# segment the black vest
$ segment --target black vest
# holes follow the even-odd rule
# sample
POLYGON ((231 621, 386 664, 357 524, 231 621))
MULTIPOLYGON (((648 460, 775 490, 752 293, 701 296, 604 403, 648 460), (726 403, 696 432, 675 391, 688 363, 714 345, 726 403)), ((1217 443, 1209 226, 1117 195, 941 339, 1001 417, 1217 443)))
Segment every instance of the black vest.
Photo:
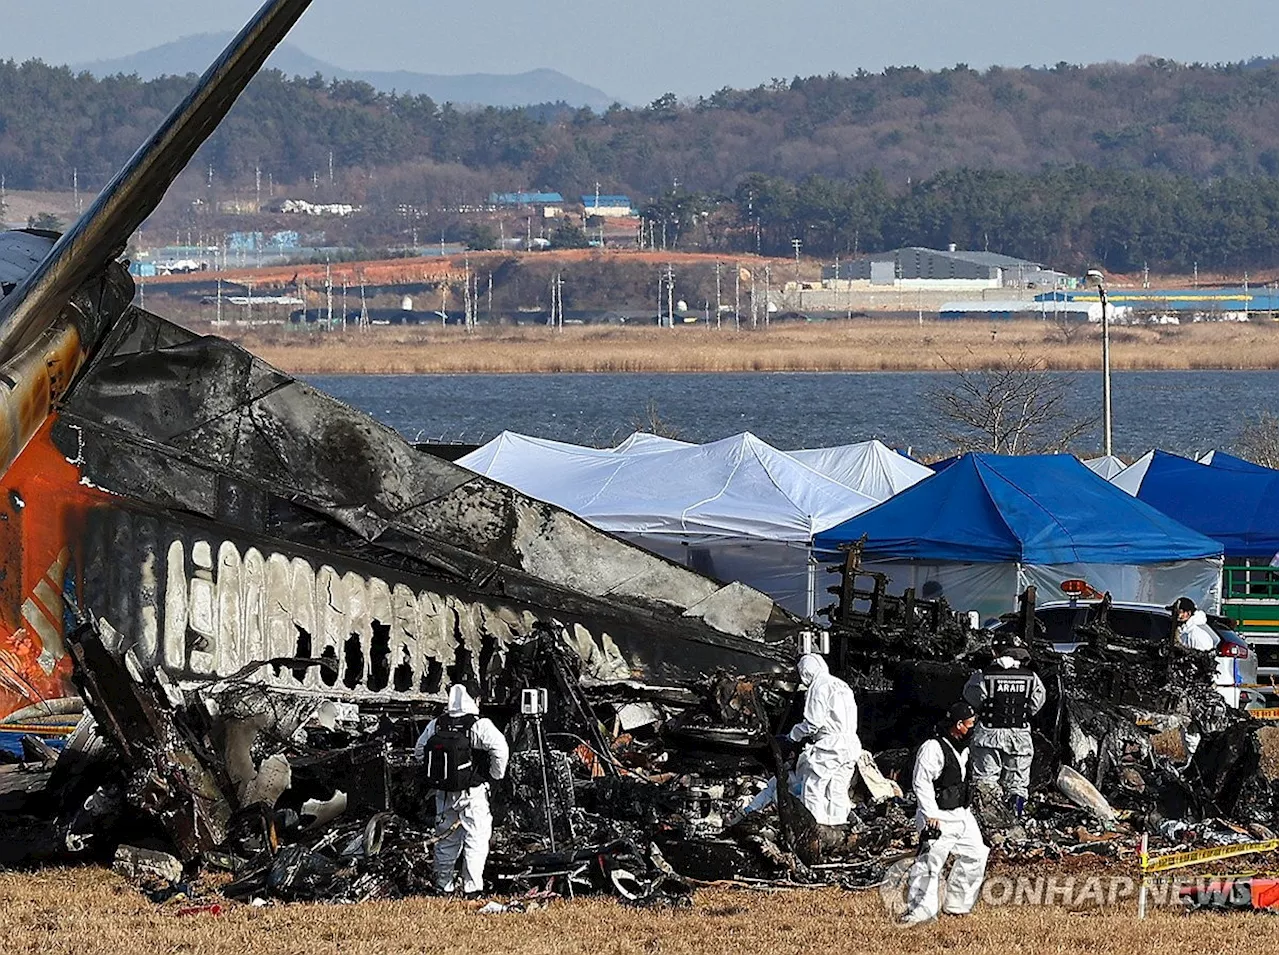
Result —
POLYGON ((461 792, 486 782, 488 764, 487 754, 472 748, 469 733, 479 718, 472 714, 458 716, 443 715, 436 720, 436 732, 425 744, 423 762, 423 780, 426 787, 446 792, 461 792))
POLYGON ((934 782, 935 800, 940 810, 949 810, 968 806, 968 785, 957 755, 954 742, 946 734, 938 734, 937 739, 944 757, 944 764, 940 774, 934 782))
POLYGON ((1030 699, 1034 685, 1034 673, 1022 667, 1007 669, 993 663, 983 670, 983 681, 986 697, 979 711, 979 720, 986 729, 1028 728, 1030 719, 1030 699))

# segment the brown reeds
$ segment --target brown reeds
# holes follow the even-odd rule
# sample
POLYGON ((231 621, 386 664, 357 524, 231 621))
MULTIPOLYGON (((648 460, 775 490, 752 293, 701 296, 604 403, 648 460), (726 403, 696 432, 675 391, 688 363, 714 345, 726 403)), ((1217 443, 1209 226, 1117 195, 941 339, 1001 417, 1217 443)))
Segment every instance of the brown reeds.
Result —
POLYGON ((1202 955, 1206 952, 1253 951, 1274 943, 1275 922, 1259 915, 1183 914, 1161 907, 1139 923, 1132 897, 1114 905, 1073 910, 1060 905, 980 907, 969 917, 945 917, 937 924, 906 930, 893 925, 874 890, 855 892, 829 889, 772 894, 720 888, 698 892, 691 911, 630 910, 607 898, 552 903, 549 908, 526 914, 478 915, 478 904, 428 899, 365 903, 355 906, 301 904, 263 908, 228 903, 222 914, 177 914, 187 900, 154 905, 130 885, 104 869, 85 867, 0 874, 0 893, 6 918, 0 953, 52 955, 95 952, 308 955, 363 955, 429 952, 435 955, 722 955, 946 951, 956 955, 991 955, 995 953, 1104 952, 1120 955, 1202 955))
MULTIPOLYGON (((469 333, 461 328, 382 328, 343 333, 274 328, 232 333, 244 346, 280 368, 294 373, 387 374, 562 372, 930 371, 951 367, 981 369, 1000 367, 1018 352, 1041 360, 1049 370, 1097 370, 1101 365, 1100 333, 1096 327, 1061 328, 1051 322, 1027 321, 992 323, 858 319, 817 323, 778 323, 767 329, 736 331, 699 325, 675 328, 572 326, 559 330, 541 326, 483 327, 469 333)), ((1277 369, 1280 339, 1274 322, 1119 327, 1112 330, 1111 362, 1114 370, 1277 369)))

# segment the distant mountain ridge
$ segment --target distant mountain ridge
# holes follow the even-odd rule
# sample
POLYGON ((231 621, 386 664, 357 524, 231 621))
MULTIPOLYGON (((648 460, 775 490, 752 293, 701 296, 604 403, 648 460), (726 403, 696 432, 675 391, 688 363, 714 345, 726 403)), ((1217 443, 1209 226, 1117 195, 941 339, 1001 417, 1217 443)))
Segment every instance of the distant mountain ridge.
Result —
MULTIPOLYGON (((381 91, 428 95, 439 103, 449 102, 459 105, 515 107, 562 101, 574 107, 588 107, 601 112, 617 100, 603 92, 552 69, 537 69, 517 74, 486 74, 441 75, 404 71, 348 71, 313 56, 287 42, 280 45, 267 61, 267 68, 277 69, 288 75, 310 76, 319 73, 328 79, 363 81, 381 91)), ((193 35, 122 57, 71 65, 76 71, 86 71, 100 78, 117 74, 136 74, 144 80, 203 71, 230 41, 232 33, 207 33, 193 35)))

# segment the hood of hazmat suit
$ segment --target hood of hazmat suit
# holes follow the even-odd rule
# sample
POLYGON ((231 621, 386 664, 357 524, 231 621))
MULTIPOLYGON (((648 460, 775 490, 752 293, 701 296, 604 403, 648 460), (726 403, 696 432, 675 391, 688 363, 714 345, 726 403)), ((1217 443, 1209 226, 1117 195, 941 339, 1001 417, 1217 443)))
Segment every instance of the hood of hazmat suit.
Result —
POLYGON ((447 709, 447 714, 451 716, 478 715, 479 711, 478 705, 463 685, 455 684, 450 687, 447 709))
POLYGON ((811 687, 815 679, 829 675, 829 668, 824 658, 819 655, 810 653, 802 655, 797 664, 800 685, 805 688, 811 687))

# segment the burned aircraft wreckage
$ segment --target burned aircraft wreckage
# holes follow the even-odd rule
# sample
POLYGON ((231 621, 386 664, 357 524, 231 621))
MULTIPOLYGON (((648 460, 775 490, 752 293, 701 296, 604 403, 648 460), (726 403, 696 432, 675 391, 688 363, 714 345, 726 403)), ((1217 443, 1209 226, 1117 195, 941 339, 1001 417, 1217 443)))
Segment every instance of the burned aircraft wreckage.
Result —
MULTIPOLYGON (((0 503, 0 729, 60 718, 80 721, 60 757, 30 739, 23 762, 2 768, 11 805, 43 786, 39 805, 55 815, 59 852, 108 852, 128 838, 164 839, 180 861, 151 866, 170 883, 203 866, 231 870, 230 896, 359 900, 425 891, 433 836, 409 747, 451 683, 471 683, 514 745, 509 781, 498 789, 492 875, 509 892, 606 890, 640 903, 679 900, 695 879, 872 882, 914 845, 910 797, 869 769, 856 779, 858 807, 847 831, 822 831, 789 792, 774 737, 798 706, 790 670, 804 625, 750 587, 713 581, 596 530, 569 514, 417 450, 390 430, 218 338, 197 336, 137 307, 119 252, 307 3, 271 0, 66 236, 25 232, 0 234, 0 453, 5 494, 0 503), (770 776, 779 780, 779 809, 727 825, 770 776), (546 715, 526 716, 516 703, 526 688, 549 690, 546 715)), ((1038 730, 1040 803, 1022 827, 991 819, 1012 855, 1065 851, 1099 815, 1055 794, 1059 763, 1078 769, 1113 802, 1105 823, 1150 828, 1165 820, 1225 818, 1274 830, 1274 779, 1260 772, 1257 737, 1247 717, 1222 707, 1202 666, 1167 649, 1126 645, 1097 618, 1085 646, 1068 658, 1052 653, 1025 615, 1020 625, 1052 692, 1038 730)), ((861 574, 852 553, 832 613, 830 662, 858 693, 864 742, 889 778, 907 779, 911 752, 981 658, 987 635, 960 624, 944 603, 889 595, 883 576, 861 574)), ((123 866, 148 871, 147 854, 125 848, 123 866)))

